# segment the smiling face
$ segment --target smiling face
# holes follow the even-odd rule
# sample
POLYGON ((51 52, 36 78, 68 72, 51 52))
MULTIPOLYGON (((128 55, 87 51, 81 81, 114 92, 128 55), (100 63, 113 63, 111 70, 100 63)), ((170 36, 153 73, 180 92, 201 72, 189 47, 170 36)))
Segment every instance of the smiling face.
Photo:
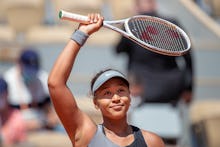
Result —
POLYGON ((97 108, 101 110, 103 117, 106 117, 110 119, 120 119, 124 117, 126 117, 126 115, 130 105, 130 94, 128 86, 121 78, 112 78, 103 84, 95 93, 94 103, 96 107, 97 108))

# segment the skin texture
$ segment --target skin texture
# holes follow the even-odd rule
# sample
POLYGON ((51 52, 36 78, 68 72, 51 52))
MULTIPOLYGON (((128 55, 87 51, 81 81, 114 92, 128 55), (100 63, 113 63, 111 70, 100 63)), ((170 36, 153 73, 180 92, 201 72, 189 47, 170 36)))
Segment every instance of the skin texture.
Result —
MULTIPOLYGON (((50 73, 48 80, 48 85, 52 101, 56 111, 62 123, 63 124, 74 147, 86 147, 94 135, 97 129, 97 126, 89 116, 80 110, 76 103, 75 98, 73 94, 67 86, 66 84, 72 69, 74 66, 74 62, 81 47, 74 41, 70 40, 64 48, 58 57, 50 73)), ((128 86, 124 82, 124 81, 118 78, 112 78, 103 84, 95 93, 94 100, 94 104, 96 108, 101 110, 103 118, 103 123, 106 135, 110 140, 121 146, 125 146, 128 145, 134 141, 134 137, 130 126, 127 121, 127 112, 130 105, 130 92, 128 86)), ((86 25, 82 24, 79 25, 79 30, 89 35, 90 35, 99 30, 101 27, 104 19, 98 14, 89 14, 90 23, 86 25)), ((164 144, 160 137, 155 134, 142 130, 145 139, 149 147, 164 147, 164 144)))

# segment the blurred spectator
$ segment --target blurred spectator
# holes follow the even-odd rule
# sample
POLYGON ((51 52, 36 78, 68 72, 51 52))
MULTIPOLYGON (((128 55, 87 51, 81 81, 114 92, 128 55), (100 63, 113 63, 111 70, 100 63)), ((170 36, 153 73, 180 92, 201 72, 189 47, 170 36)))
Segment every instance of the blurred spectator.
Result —
MULTIPOLYGON (((127 70, 130 77, 134 78, 138 78, 144 88, 144 93, 143 91, 142 97, 144 102, 158 102, 162 103, 173 102, 175 103, 177 101, 181 94, 187 95, 186 93, 190 94, 184 99, 187 103, 191 101, 192 90, 193 86, 193 74, 192 55, 192 51, 181 57, 177 57, 162 55, 149 51, 136 44, 132 42, 126 38, 122 37, 122 38, 116 47, 116 53, 126 53, 128 56, 128 63, 127 70)), ((160 17, 167 20, 180 26, 176 19, 172 18, 165 18, 164 16, 160 16, 157 12, 157 4, 155 0, 136 0, 136 5, 135 9, 137 14, 149 15, 154 16, 160 17)), ((136 79, 132 81, 137 81, 136 79)))
MULTIPOLYGON (((192 50, 186 54, 182 56, 178 57, 168 56, 155 53, 143 48, 140 46, 124 37, 122 37, 116 48, 116 53, 126 53, 128 57, 128 63, 127 70, 131 85, 130 87, 131 91, 131 95, 133 96, 133 101, 138 101, 140 106, 141 105, 148 103, 149 104, 157 104, 170 105, 170 107, 175 106, 179 103, 181 97, 185 103, 189 104, 192 100, 193 88, 193 71, 192 54, 192 50), (135 100, 136 97, 139 100, 135 100)), ((167 20, 181 27, 182 28, 176 19, 169 17, 165 17, 158 14, 157 9, 157 4, 156 0, 135 0, 135 7, 134 7, 136 14, 147 15, 159 17, 167 20)), ((144 115, 146 114, 142 114, 145 120, 144 115)))
POLYGON ((61 127, 60 126, 59 120, 55 113, 51 103, 47 86, 47 79, 48 75, 47 72, 41 69, 40 58, 38 54, 34 48, 26 48, 22 50, 22 51, 16 65, 12 67, 12 68, 5 72, 4 76, 9 86, 9 102, 12 107, 21 110, 23 116, 27 123, 28 130, 36 130, 48 128, 51 129, 56 129, 57 126, 61 127))
POLYGON ((24 142, 26 139, 26 131, 25 122, 23 118, 22 119, 22 114, 17 110, 10 107, 7 100, 8 96, 8 86, 5 80, 1 77, 0 78, 0 126, 0 136, 1 142, 0 146, 8 146, 13 145, 24 142))
POLYGON ((194 2, 196 2, 201 9, 209 15, 213 14, 212 13, 212 9, 210 5, 208 5, 208 1, 202 0, 194 0, 194 2))

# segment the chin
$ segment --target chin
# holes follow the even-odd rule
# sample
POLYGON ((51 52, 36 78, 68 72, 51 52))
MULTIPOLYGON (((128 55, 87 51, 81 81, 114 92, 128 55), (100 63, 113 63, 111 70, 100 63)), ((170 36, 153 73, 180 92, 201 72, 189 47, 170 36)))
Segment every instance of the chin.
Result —
POLYGON ((112 113, 111 119, 117 120, 126 118, 126 114, 128 113, 120 112, 116 112, 115 114, 115 111, 113 115, 112 113))

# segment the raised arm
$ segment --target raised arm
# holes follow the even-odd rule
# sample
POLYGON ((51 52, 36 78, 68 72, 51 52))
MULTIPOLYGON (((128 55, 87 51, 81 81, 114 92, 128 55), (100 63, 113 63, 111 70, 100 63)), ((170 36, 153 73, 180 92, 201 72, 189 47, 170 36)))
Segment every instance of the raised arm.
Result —
MULTIPOLYGON (((92 120, 79 109, 76 103, 74 96, 69 89, 66 84, 72 69, 74 66, 74 62, 80 49, 81 45, 74 40, 72 38, 67 44, 58 57, 49 75, 48 81, 48 85, 51 98, 56 111, 69 136, 74 146, 76 140, 80 140, 82 135, 85 139, 86 137, 85 135, 84 137, 85 130, 88 128, 94 128, 96 127, 92 120)), ((84 35, 82 36, 88 35, 88 36, 95 32, 99 30, 102 25, 103 19, 104 18, 97 14, 90 14, 87 16, 91 19, 90 20, 89 24, 86 25, 82 24, 79 25, 79 29, 84 35)))

